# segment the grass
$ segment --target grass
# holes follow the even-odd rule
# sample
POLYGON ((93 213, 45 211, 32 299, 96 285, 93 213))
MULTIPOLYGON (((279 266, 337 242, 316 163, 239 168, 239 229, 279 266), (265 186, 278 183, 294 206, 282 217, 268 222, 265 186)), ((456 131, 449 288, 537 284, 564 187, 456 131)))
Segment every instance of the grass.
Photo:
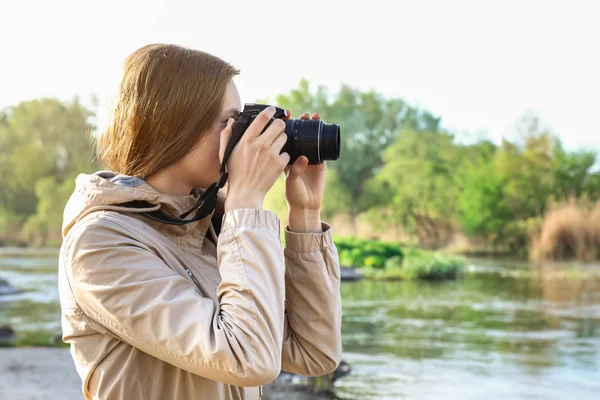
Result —
POLYGON ((558 261, 575 260, 586 262, 600 259, 600 202, 590 203, 584 200, 573 200, 556 205, 548 211, 544 218, 539 236, 533 239, 531 257, 535 261, 554 260, 558 261))

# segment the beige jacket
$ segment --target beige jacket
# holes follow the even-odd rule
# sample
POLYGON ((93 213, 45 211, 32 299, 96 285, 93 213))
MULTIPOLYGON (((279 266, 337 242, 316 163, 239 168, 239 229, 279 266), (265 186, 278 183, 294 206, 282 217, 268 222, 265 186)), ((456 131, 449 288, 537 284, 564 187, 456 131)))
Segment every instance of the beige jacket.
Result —
POLYGON ((75 190, 65 209, 59 267, 59 286, 62 317, 63 340, 71 345, 71 354, 83 383, 82 388, 85 399, 133 400, 208 399, 260 399, 259 386, 276 378, 281 369, 305 375, 320 375, 332 372, 339 363, 341 355, 341 323, 340 268, 330 226, 323 224, 324 234, 299 234, 286 231, 286 249, 281 246, 279 221, 275 214, 264 210, 240 209, 224 214, 221 233, 217 237, 210 217, 182 226, 162 224, 138 213, 159 208, 174 217, 193 206, 200 191, 188 196, 173 196, 160 193, 140 179, 104 172, 78 176, 75 190), (157 205, 151 209, 131 209, 112 206, 132 200, 144 200, 157 205))

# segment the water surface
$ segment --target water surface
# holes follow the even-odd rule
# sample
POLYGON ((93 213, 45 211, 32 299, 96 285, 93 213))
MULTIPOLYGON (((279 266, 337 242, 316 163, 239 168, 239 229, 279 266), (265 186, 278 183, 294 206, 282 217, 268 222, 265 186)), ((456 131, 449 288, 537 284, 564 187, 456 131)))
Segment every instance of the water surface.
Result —
MULTIPOLYGON (((344 357, 353 366, 353 375, 340 381, 337 388, 339 397, 345 399, 483 399, 487 400, 514 399, 600 399, 600 266, 551 265, 535 267, 522 263, 502 263, 495 261, 474 261, 460 280, 441 283, 417 282, 351 282, 342 284, 344 357)), ((0 276, 26 292, 0 299, 0 324, 10 323, 19 333, 44 330, 50 336, 60 331, 56 267, 57 257, 39 258, 0 257, 0 276)))

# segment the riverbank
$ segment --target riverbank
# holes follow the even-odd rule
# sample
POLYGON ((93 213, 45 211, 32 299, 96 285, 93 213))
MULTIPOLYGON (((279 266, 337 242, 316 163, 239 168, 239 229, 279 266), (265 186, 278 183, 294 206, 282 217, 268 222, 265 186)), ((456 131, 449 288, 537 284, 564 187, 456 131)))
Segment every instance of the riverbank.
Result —
MULTIPOLYGON (((74 400, 81 400, 81 380, 77 373, 68 349, 57 349, 33 347, 23 348, 0 349, 0 399, 22 400, 47 399, 74 400)), ((288 373, 283 373, 273 382, 265 386, 265 399, 323 400, 329 397, 304 389, 307 385, 314 388, 316 383, 344 377, 350 373, 351 366, 343 360, 336 373, 313 383, 310 378, 304 378, 288 373)))
POLYGON ((44 348, 31 347, 27 348, 0 348, 0 399, 23 400, 42 400, 50 399, 73 400, 81 400, 81 381, 76 371, 68 349, 62 348, 44 348))

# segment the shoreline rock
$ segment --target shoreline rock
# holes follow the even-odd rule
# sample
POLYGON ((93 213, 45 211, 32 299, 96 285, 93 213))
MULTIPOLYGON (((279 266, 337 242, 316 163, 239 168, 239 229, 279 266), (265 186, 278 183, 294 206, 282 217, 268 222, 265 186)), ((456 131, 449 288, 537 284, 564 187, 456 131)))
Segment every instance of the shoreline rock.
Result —
POLYGON ((4 326, 0 326, 0 347, 13 346, 15 346, 14 345, 16 341, 16 336, 15 331, 11 328, 13 327, 6 325, 2 325, 4 326))
POLYGON ((4 279, 0 278, 0 296, 7 295, 18 294, 23 292, 9 284, 9 282, 4 279))
POLYGON ((328 400, 337 399, 334 386, 335 381, 349 375, 352 369, 349 363, 342 359, 339 365, 333 373, 327 375, 316 377, 308 377, 283 371, 280 374, 274 381, 264 386, 264 400, 328 400))
POLYGON ((341 280, 344 281, 357 281, 362 279, 365 277, 359 272, 358 268, 353 267, 341 266, 341 280))

